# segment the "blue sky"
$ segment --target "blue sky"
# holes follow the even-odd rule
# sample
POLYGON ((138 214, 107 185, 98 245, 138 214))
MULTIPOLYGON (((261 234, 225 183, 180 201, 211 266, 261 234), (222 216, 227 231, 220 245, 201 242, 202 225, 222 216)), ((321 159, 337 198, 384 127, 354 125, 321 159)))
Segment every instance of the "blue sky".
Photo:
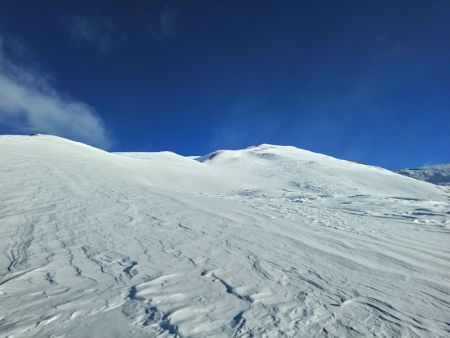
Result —
POLYGON ((0 133, 50 133, 78 140, 113 151, 147 151, 170 150, 186 155, 201 155, 217 149, 234 149, 262 143, 292 145, 341 158, 392 168, 410 167, 450 161, 450 2, 446 0, 408 1, 168 1, 96 1, 11 1, 3 3, 0 13, 0 133))

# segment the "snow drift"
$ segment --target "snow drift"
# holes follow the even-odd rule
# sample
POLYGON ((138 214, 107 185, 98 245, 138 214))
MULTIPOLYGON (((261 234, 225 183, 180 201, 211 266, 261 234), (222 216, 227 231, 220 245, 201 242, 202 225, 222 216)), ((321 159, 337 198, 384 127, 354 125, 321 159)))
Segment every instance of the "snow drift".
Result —
POLYGON ((35 137, 17 136, 0 136, 0 336, 170 337, 209 337, 416 336, 450 336, 450 211, 448 199, 443 188, 382 169, 341 160, 291 147, 264 145, 236 151, 220 151, 194 159, 170 153, 110 153, 61 138, 40 135, 35 137))

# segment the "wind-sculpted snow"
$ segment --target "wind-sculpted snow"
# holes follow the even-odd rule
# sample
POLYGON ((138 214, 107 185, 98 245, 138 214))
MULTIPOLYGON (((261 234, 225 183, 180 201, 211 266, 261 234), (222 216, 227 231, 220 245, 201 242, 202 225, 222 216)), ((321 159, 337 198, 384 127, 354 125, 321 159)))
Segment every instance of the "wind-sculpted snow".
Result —
POLYGON ((339 160, 289 147, 263 146, 237 151, 225 151, 195 160, 170 153, 138 154, 112 154, 74 142, 50 136, 22 137, 0 136, 0 337, 172 337, 335 337, 399 336, 450 337, 450 206, 446 189, 376 168, 339 160))

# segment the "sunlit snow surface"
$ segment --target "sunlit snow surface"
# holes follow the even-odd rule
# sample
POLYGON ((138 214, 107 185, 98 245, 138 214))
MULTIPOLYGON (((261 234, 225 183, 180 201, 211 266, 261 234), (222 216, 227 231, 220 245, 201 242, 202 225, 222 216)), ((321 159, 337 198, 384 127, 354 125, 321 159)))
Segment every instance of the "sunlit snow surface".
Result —
POLYGON ((446 164, 441 164, 430 166, 418 168, 406 169, 398 170, 397 173, 418 179, 440 185, 449 186, 450 188, 450 163, 446 164))
POLYGON ((386 170, 344 161, 294 148, 265 145, 242 150, 217 152, 194 160, 168 152, 111 154, 82 144, 50 136, 2 136, 0 142, 0 336, 5 337, 280 337, 450 336, 450 208, 447 189, 399 175, 386 170))

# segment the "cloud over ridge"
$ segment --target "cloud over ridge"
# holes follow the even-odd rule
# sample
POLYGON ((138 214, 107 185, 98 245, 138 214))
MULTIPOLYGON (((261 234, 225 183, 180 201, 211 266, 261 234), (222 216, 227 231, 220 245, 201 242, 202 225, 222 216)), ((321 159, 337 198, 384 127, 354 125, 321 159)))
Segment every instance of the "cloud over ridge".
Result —
POLYGON ((8 58, 4 45, 4 40, 0 35, 0 125, 5 125, 17 132, 46 133, 70 138, 92 144, 100 147, 107 148, 112 144, 102 120, 98 115, 94 108, 83 102, 69 97, 58 91, 52 86, 39 78, 42 78, 32 70, 16 64, 8 58))

